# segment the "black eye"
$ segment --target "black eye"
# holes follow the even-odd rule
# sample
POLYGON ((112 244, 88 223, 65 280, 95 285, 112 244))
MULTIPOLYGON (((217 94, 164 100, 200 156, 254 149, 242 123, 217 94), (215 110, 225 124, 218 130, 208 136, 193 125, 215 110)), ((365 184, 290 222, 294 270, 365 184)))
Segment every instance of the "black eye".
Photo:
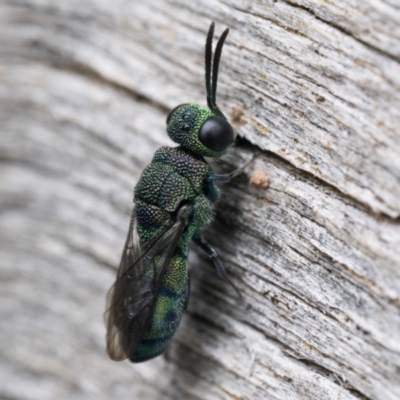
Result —
POLYGON ((220 117, 209 117, 203 124, 200 129, 199 136, 198 136, 201 143, 211 150, 218 152, 222 151, 226 149, 233 143, 234 139, 234 134, 233 129, 229 123, 224 119, 220 117))

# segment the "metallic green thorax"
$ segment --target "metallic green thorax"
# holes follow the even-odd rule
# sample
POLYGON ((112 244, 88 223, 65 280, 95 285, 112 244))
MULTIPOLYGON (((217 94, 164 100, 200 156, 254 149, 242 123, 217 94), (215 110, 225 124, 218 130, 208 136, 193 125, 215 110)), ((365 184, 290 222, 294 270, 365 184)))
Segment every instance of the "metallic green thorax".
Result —
MULTIPOLYGON (((213 172, 202 156, 194 153, 182 147, 175 148, 165 147, 161 148, 156 152, 152 162, 144 171, 135 189, 135 211, 138 224, 138 231, 141 242, 145 244, 157 238, 168 220, 173 217, 179 205, 183 202, 189 202, 193 209, 188 228, 180 239, 174 255, 164 275, 150 324, 134 354, 130 357, 131 361, 138 362, 147 360, 163 352, 178 326, 187 303, 189 292, 189 280, 186 262, 189 241, 198 235, 205 226, 211 221, 213 214, 213 204, 217 196, 217 191, 212 182, 206 180, 213 172)), ((196 146, 195 140, 189 143, 196 146)))

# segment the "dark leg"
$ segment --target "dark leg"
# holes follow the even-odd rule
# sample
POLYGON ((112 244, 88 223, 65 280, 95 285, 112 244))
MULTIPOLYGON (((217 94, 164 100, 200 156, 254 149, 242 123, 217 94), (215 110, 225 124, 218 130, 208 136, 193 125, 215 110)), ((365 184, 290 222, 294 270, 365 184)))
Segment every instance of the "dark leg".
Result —
POLYGON ((211 259, 220 277, 227 281, 234 289, 237 293, 240 298, 241 298, 241 294, 237 288, 231 281, 228 277, 224 266, 218 257, 218 256, 215 250, 199 236, 197 236, 193 238, 194 243, 195 243, 205 251, 211 259))
POLYGON ((193 237, 193 241, 200 247, 204 250, 211 259, 218 273, 222 278, 227 279, 227 276, 226 271, 215 250, 199 236, 194 238, 193 237))
POLYGON ((231 180, 238 175, 244 171, 244 169, 253 164, 256 159, 259 155, 254 155, 253 158, 242 166, 228 174, 213 174, 209 176, 208 181, 217 181, 223 183, 229 182, 231 180))

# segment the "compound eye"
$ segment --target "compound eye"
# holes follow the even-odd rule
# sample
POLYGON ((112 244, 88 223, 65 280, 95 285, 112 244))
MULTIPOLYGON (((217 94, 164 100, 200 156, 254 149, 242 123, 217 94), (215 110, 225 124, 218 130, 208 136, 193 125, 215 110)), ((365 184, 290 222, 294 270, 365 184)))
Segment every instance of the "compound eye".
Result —
POLYGON ((175 112, 177 110, 181 107, 189 104, 181 104, 175 107, 175 108, 171 110, 167 117, 167 121, 166 119, 167 124, 168 124, 172 116, 175 112))
POLYGON ((203 124, 200 129, 198 137, 201 143, 205 146, 213 151, 219 152, 225 150, 233 143, 234 139, 234 134, 233 129, 229 123, 224 119, 220 117, 209 117, 203 124))

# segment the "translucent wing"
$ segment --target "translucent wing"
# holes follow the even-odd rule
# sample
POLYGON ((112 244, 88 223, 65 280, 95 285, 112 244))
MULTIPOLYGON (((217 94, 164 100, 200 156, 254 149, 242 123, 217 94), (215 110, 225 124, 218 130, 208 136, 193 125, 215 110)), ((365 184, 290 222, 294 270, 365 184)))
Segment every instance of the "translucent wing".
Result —
POLYGON ((190 205, 183 205, 178 210, 176 220, 171 222, 155 240, 141 247, 137 231, 137 224, 134 211, 132 216, 128 234, 117 275, 116 281, 107 294, 106 309, 104 317, 107 328, 107 352, 111 359, 118 361, 125 359, 132 355, 142 338, 149 324, 161 282, 167 267, 175 251, 178 241, 186 226, 191 210, 190 205))

